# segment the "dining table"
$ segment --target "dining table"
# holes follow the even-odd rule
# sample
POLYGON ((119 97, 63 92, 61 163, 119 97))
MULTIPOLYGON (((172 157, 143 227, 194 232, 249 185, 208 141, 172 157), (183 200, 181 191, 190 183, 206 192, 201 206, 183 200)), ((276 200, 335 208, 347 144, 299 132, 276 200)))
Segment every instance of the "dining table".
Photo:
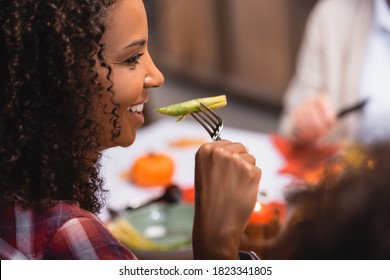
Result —
MULTIPOLYGON (((194 187, 195 154, 202 142, 212 141, 205 130, 195 121, 191 117, 187 117, 179 122, 170 117, 163 117, 137 130, 136 141, 129 147, 116 147, 107 149, 102 152, 100 173, 107 189, 105 205, 99 214, 102 221, 109 221, 112 211, 120 211, 127 208, 136 208, 149 202, 161 196, 164 192, 166 186, 143 187, 135 184, 129 180, 124 179, 123 174, 130 170, 136 158, 149 153, 163 153, 168 155, 173 159, 175 166, 172 182, 183 190, 189 189, 194 187), (181 141, 194 144, 184 145, 174 145, 181 141)), ((285 189, 291 180, 291 175, 279 173, 284 161, 283 156, 273 143, 271 133, 242 129, 225 124, 221 134, 221 138, 236 142, 241 142, 248 148, 250 153, 256 158, 256 164, 262 171, 262 176, 259 188, 258 200, 263 203, 276 202, 284 203, 285 197, 285 189)))

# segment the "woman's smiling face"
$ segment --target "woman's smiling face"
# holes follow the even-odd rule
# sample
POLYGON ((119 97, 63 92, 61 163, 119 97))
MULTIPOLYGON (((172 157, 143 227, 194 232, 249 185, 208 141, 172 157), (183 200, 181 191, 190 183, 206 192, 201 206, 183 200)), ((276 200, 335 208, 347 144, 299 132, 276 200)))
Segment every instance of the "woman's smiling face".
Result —
MULTIPOLYGON (((113 101, 119 105, 119 109, 115 111, 119 118, 120 133, 118 137, 112 139, 111 133, 113 128, 108 119, 112 117, 110 113, 105 122, 104 148, 115 146, 129 146, 134 142, 137 129, 141 126, 144 121, 144 116, 142 112, 144 105, 148 100, 148 88, 160 86, 164 81, 164 77, 154 64, 148 50, 148 32, 147 19, 144 5, 142 0, 117 0, 107 15, 107 27, 102 40, 105 46, 103 54, 105 59, 112 69, 111 78, 114 94, 113 101)), ((105 78, 108 72, 105 68, 100 68, 99 71, 102 84, 107 85, 105 78)), ((105 101, 109 109, 105 111, 111 112, 114 107, 110 101, 111 93, 106 93, 107 98, 105 101)))

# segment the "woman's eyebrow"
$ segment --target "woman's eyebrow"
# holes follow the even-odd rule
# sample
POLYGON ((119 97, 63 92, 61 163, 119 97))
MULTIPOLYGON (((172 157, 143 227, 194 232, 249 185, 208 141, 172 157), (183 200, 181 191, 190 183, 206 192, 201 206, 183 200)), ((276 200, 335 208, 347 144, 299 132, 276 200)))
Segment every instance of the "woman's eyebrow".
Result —
POLYGON ((137 40, 132 42, 124 47, 123 49, 125 49, 135 46, 144 46, 146 42, 146 40, 142 40, 144 39, 140 40, 137 40))

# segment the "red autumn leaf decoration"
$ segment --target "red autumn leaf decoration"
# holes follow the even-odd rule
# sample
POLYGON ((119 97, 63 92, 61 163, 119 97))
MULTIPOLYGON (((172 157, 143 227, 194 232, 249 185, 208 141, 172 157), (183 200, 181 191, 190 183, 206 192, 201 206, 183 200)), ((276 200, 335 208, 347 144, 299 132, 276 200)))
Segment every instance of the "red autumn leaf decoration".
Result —
POLYGON ((271 139, 273 143, 285 159, 285 164, 278 172, 282 174, 289 174, 301 179, 302 179, 308 183, 313 184, 317 183, 321 178, 326 166, 326 160, 335 155, 339 152, 340 146, 336 144, 318 145, 300 145, 295 143, 290 140, 275 134, 271 134, 271 139))

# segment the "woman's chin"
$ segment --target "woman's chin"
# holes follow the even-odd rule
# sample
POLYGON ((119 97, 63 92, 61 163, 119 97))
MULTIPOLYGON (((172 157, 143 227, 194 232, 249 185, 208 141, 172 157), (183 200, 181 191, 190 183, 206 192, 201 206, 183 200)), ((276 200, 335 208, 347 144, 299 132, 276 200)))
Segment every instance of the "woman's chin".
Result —
POLYGON ((115 141, 116 143, 115 147, 116 146, 124 147, 128 147, 134 143, 135 139, 135 134, 134 136, 125 138, 123 139, 118 139, 118 141, 115 141))
POLYGON ((126 148, 124 147, 128 147, 134 143, 135 139, 135 134, 129 135, 125 135, 121 133, 118 137, 110 141, 110 142, 105 148, 121 147, 126 148))

